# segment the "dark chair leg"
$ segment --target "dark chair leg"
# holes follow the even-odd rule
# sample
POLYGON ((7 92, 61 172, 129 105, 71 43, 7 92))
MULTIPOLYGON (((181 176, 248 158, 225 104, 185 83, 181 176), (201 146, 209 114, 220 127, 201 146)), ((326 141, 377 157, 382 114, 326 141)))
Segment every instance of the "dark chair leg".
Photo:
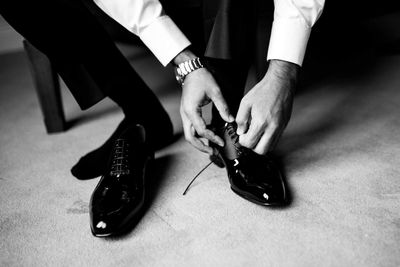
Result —
POLYGON ((66 125, 63 109, 60 91, 59 81, 57 73, 54 70, 47 56, 42 53, 26 40, 24 40, 24 48, 28 56, 31 71, 35 85, 41 108, 44 118, 47 133, 53 133, 65 131, 66 125))

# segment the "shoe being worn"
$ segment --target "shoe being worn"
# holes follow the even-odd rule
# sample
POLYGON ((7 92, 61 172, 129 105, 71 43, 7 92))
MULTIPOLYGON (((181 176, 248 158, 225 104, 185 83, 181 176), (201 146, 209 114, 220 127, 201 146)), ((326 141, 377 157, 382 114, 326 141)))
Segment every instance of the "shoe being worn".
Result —
POLYGON ((73 176, 80 180, 86 180, 95 178, 103 175, 106 171, 108 159, 115 141, 122 133, 125 129, 129 128, 130 124, 126 118, 124 118, 110 137, 105 143, 98 148, 92 151, 80 158, 78 162, 71 168, 71 172, 73 176))
POLYGON ((217 151, 217 155, 226 167, 229 180, 233 191, 240 196, 250 201, 260 205, 271 206, 285 205, 287 202, 287 192, 282 175, 278 167, 271 157, 258 154, 247 148, 243 147, 239 144, 239 137, 236 133, 237 126, 236 123, 227 123, 221 128, 216 130, 216 133, 226 142, 224 147, 215 146, 217 151))
POLYGON ((137 125, 129 128, 120 135, 115 141, 108 164, 106 173, 102 176, 100 181, 94 191, 90 201, 90 208, 91 230, 94 236, 103 237, 118 234, 124 231, 128 228, 130 223, 136 216, 144 205, 145 199, 145 189, 146 169, 154 157, 154 152, 150 151, 145 139, 145 132, 143 126, 137 125))
MULTIPOLYGON (((110 137, 105 143, 98 148, 88 153, 82 157, 80 159, 71 169, 72 175, 81 180, 85 180, 95 178, 101 176, 106 173, 108 159, 115 141, 126 129, 137 124, 131 122, 128 118, 124 118, 110 137)), ((152 123, 148 124, 157 129, 152 131, 154 136, 151 143, 156 151, 157 150, 166 146, 173 141, 173 126, 168 114, 164 111, 157 113, 158 119, 156 124, 152 123), (162 128, 162 132, 158 130, 162 128)), ((149 135, 147 131, 147 139, 149 139, 149 135)), ((146 127, 148 131, 150 127, 146 127)))

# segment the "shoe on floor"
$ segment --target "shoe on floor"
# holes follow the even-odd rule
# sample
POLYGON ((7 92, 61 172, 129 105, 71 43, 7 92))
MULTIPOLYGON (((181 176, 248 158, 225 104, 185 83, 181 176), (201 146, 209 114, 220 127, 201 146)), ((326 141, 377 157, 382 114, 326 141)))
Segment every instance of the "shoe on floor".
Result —
MULTIPOLYGON (((103 145, 81 157, 77 163, 70 169, 73 176, 80 180, 86 180, 95 178, 101 176, 105 173, 109 156, 112 150, 113 145, 116 139, 128 128, 137 124, 130 121, 125 117, 121 122, 113 133, 103 145)), ((160 114, 160 120, 151 128, 155 128, 158 130, 153 130, 152 143, 154 151, 155 150, 162 148, 172 142, 173 138, 173 128, 172 123, 166 112, 160 114)), ((147 131, 147 140, 149 138, 149 131, 147 131)), ((148 123, 149 125, 153 125, 155 123, 148 123)), ((145 128, 148 130, 148 127, 145 128)))
POLYGON ((154 152, 149 148, 149 144, 146 141, 146 135, 144 127, 137 125, 131 127, 126 130, 115 140, 109 160, 106 168, 106 172, 101 178, 91 197, 90 204, 90 212, 91 230, 94 236, 103 237, 119 234, 129 228, 131 222, 141 210, 145 202, 146 190, 146 170, 154 157, 154 152))
POLYGON ((226 167, 231 189, 238 195, 250 201, 260 205, 269 206, 281 206, 287 204, 287 192, 284 180, 278 166, 270 155, 260 155, 247 148, 244 147, 239 144, 239 137, 236 133, 237 126, 236 123, 227 123, 223 126, 213 130, 226 142, 224 147, 214 146, 217 152, 217 156, 220 160, 219 165, 223 163, 226 167))

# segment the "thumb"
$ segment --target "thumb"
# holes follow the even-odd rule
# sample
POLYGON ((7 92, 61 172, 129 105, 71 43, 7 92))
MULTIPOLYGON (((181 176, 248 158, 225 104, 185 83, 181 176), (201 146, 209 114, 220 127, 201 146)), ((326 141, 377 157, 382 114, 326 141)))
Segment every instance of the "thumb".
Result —
POLYGON ((236 118, 236 122, 238 126, 237 130, 237 134, 240 135, 244 134, 247 131, 248 127, 249 118, 251 114, 251 106, 242 101, 239 107, 239 109, 236 118))

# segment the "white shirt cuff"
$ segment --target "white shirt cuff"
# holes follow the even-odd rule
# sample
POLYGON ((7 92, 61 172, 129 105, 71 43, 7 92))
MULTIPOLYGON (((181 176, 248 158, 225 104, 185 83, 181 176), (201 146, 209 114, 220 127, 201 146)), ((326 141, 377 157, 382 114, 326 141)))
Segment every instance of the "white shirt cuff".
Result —
POLYGON ((311 32, 311 28, 306 25, 301 19, 275 19, 273 23, 268 51, 267 60, 277 59, 286 61, 294 63, 301 66, 303 62, 304 57, 308 41, 311 32))
POLYGON ((158 18, 139 33, 140 38, 161 63, 164 67, 176 56, 183 50, 191 44, 189 40, 186 37, 179 29, 169 16, 164 15, 158 18))

